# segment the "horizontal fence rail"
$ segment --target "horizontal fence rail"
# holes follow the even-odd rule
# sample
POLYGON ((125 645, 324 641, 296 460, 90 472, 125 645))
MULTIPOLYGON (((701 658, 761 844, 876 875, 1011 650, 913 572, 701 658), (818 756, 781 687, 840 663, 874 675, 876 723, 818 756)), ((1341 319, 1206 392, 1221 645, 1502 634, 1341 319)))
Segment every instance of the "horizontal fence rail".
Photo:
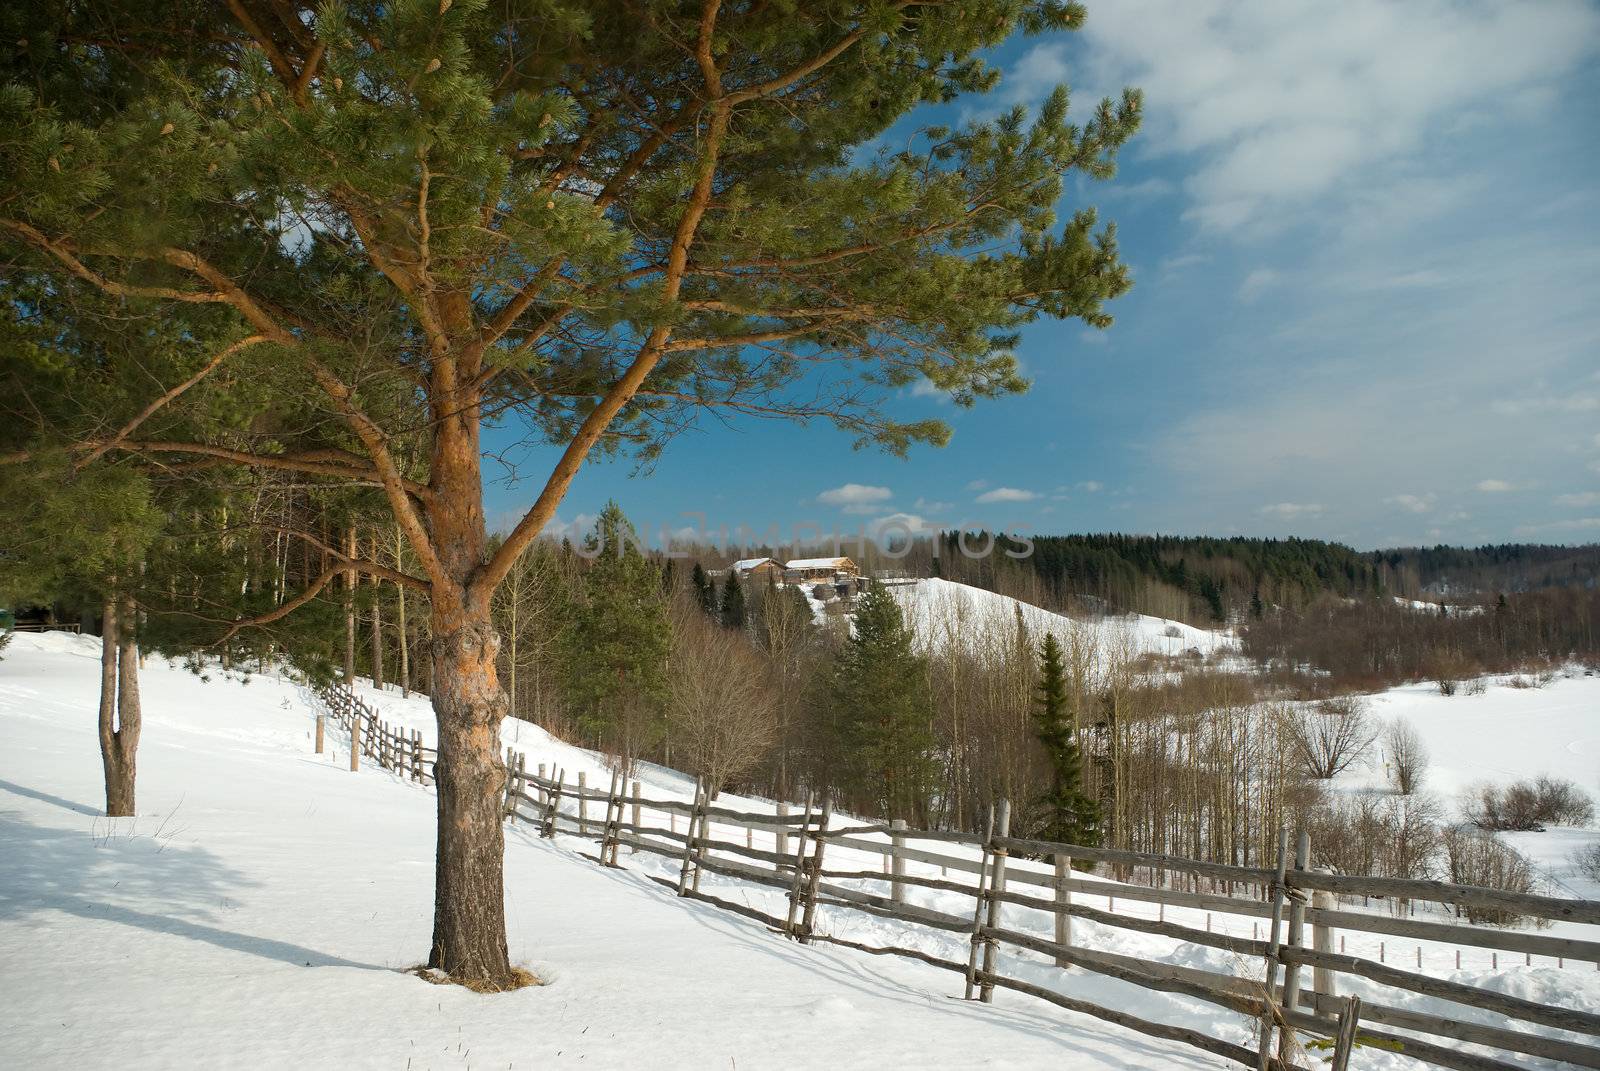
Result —
MULTIPOLYGON (((813 799, 797 810, 780 803, 775 813, 715 806, 700 784, 692 801, 645 797, 639 785, 614 774, 604 791, 560 769, 528 771, 525 756, 508 748, 505 814, 509 822, 532 824, 540 836, 571 835, 598 842, 597 862, 617 867, 621 847, 676 862, 678 879, 652 877, 681 895, 743 915, 793 939, 918 960, 966 976, 968 995, 989 1003, 996 988, 1019 992, 1147 1035, 1188 1045, 1257 1070, 1297 1068, 1297 1033, 1327 1040, 1335 1068, 1343 1067, 1353 1046, 1373 1045, 1432 1065, 1470 1071, 1517 1071, 1527 1055, 1578 1067, 1600 1068, 1600 1016, 1407 969, 1379 959, 1343 954, 1343 933, 1443 942, 1600 966, 1600 932, 1575 938, 1341 908, 1340 897, 1430 902, 1457 909, 1482 908, 1559 922, 1600 925, 1600 902, 1513 893, 1441 882, 1330 874, 1310 869, 1306 837, 1277 870, 1008 836, 1004 801, 987 834, 911 829, 900 823, 834 824, 830 806, 813 799), (1260 1023, 1259 1039, 1252 1048, 1189 1028, 1154 1022, 1000 972, 997 952, 1003 948, 1041 955, 1060 969, 1075 969, 1205 1001, 1260 1023), (1265 978, 1124 956, 1073 942, 1073 920, 1214 948, 1244 964, 1263 963, 1265 978), (869 945, 817 930, 818 906, 850 910, 963 936, 972 950, 965 963, 913 948, 869 945), (784 918, 700 890, 702 871, 783 891, 789 906, 784 918), (908 901, 910 889, 971 897, 972 909, 958 913, 908 901), (1007 909, 1040 912, 1054 920, 1054 938, 1025 931, 1003 917, 1007 909), (1096 880, 1083 870, 1095 865, 1162 878, 1149 887, 1096 880), (1250 938, 1213 930, 1212 915, 1253 921, 1250 938), (1369 988, 1430 998, 1429 1011, 1399 1007, 1369 988), (1209 880, 1219 893, 1167 886, 1166 877, 1209 880), (1363 998, 1338 994, 1340 977, 1361 979, 1363 998), (1165 917, 1168 907, 1204 913, 1204 924, 1165 917), (1157 909, 1155 919, 1131 913, 1129 903, 1157 909), (1473 1010, 1500 1015, 1502 1025, 1487 1025, 1473 1010), (939 868, 939 875, 909 872, 908 864, 939 868), (880 882, 877 892, 840 882, 880 882)), ((423 744, 420 732, 389 725, 351 692, 337 685, 318 692, 334 722, 351 734, 352 769, 364 755, 409 780, 431 784, 437 752, 423 744)))

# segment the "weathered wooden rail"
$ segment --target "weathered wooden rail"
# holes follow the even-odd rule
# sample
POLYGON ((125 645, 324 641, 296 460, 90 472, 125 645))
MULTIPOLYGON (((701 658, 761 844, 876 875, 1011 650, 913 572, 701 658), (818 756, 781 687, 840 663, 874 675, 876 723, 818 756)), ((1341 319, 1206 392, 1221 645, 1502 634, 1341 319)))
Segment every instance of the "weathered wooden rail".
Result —
MULTIPOLYGON (((701 788, 693 801, 648 798, 616 774, 605 791, 558 770, 526 769, 525 757, 508 751, 507 820, 534 824, 541 836, 574 835, 598 841, 600 863, 618 866, 620 848, 663 856, 679 864, 676 881, 656 878, 679 894, 738 913, 803 943, 830 943, 874 954, 904 956, 965 975, 969 995, 988 1003, 995 989, 1008 989, 1257 1069, 1297 1067, 1297 1034, 1327 1039, 1336 1069, 1344 1066, 1352 1046, 1376 1045, 1436 1066, 1472 1071, 1520 1071, 1531 1056, 1565 1066, 1600 1068, 1600 1016, 1335 951, 1336 932, 1400 936, 1594 964, 1600 970, 1600 929, 1575 938, 1341 908, 1339 898, 1387 898, 1507 911, 1538 918, 1600 927, 1600 902, 1521 894, 1445 883, 1329 874, 1310 869, 1308 841, 1282 851, 1282 870, 1232 866, 1199 860, 1010 837, 1003 800, 986 834, 907 829, 903 823, 835 825, 830 808, 812 799, 796 814, 784 803, 773 813, 714 806, 701 788), (1197 998, 1259 1021, 1254 1047, 1134 1016, 1001 973, 1000 949, 1044 956, 1058 968, 1091 972, 1151 989, 1197 998), (1240 963, 1262 962, 1260 978, 1123 956, 1074 943, 1073 919, 1220 949, 1240 963), (965 963, 898 946, 868 946, 817 929, 818 906, 843 908, 965 936, 972 949, 965 963), (704 871, 783 891, 790 906, 784 918, 700 890, 704 871), (1094 881, 1079 868, 1093 865, 1210 880, 1221 892, 1094 881), (958 914, 909 901, 908 892, 918 889, 971 897, 973 910, 958 914), (1267 922, 1268 939, 1212 931, 1212 913, 1267 922), (1031 933, 1005 917, 1006 911, 1038 911, 1054 920, 1053 938, 1031 933), (1414 993, 1442 1003, 1444 1011, 1397 1007, 1384 993, 1414 993), (1206 912, 1206 927, 1166 919, 1167 907, 1206 912), (1364 1000, 1338 993, 1341 977, 1359 978, 1368 986, 1364 1000), (1116 910, 1116 900, 1158 907, 1156 919, 1116 910), (878 856, 882 869, 837 859, 841 851, 878 856), (1486 1025, 1472 1008, 1503 1016, 1501 1025, 1486 1025), (939 877, 910 871, 907 863, 940 868, 939 877), (1084 896, 1108 899, 1105 911, 1083 902, 1084 896), (841 882, 882 883, 881 892, 841 882)), ((429 784, 436 754, 416 732, 389 726, 352 694, 335 687, 322 693, 331 715, 352 735, 352 766, 364 755, 412 780, 429 784)))

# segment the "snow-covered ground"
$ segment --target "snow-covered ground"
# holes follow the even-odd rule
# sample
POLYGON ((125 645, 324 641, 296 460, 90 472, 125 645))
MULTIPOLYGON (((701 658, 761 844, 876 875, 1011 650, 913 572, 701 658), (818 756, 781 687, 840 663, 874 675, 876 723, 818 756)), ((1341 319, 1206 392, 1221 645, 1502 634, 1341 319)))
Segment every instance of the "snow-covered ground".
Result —
MULTIPOLYGON (((1458 815, 1462 795, 1477 784, 1503 785, 1544 775, 1572 782, 1600 803, 1600 677, 1573 667, 1542 687, 1514 688, 1501 678, 1487 678, 1483 694, 1441 695, 1434 685, 1421 683, 1396 687, 1371 698, 1372 715, 1384 721, 1408 720, 1424 740, 1430 758, 1422 789, 1437 796, 1450 817, 1458 815)), ((1600 884, 1579 873, 1570 858, 1578 849, 1600 839, 1600 827, 1585 830, 1557 828, 1535 833, 1501 834, 1502 838, 1533 860, 1554 886, 1553 894, 1600 898, 1600 884)), ((1337 779, 1342 788, 1384 788, 1389 784, 1381 738, 1369 757, 1337 779)))
POLYGON ((430 793, 373 768, 351 775, 334 756, 311 755, 312 707, 298 688, 270 677, 209 683, 152 658, 145 674, 137 819, 105 820, 94 726, 97 640, 18 634, 0 665, 0 952, 6 978, 0 1009, 0 1068, 174 1067, 595 1068, 965 1067, 1200 1068, 1217 1066, 1198 1054, 1002 993, 993 1007, 955 1001, 960 979, 920 964, 792 944, 731 913, 673 897, 635 870, 605 870, 575 853, 578 841, 545 842, 517 829, 507 838, 508 929, 513 956, 550 984, 486 998, 401 973, 424 957, 431 932, 433 805, 430 793))
MULTIPOLYGON (((0 948, 10 982, 0 1008, 0 1067, 227 1066, 535 1067, 562 1061, 600 1067, 939 1067, 1220 1068, 1222 1061, 1004 991, 991 1007, 960 1002, 961 978, 915 962, 791 943, 734 914, 673 897, 647 877, 677 874, 673 861, 624 854, 625 870, 604 870, 577 854, 594 843, 567 837, 542 842, 524 825, 507 835, 507 909, 512 956, 551 984, 487 998, 428 984, 401 972, 423 958, 431 926, 433 807, 429 792, 372 767, 351 775, 339 755, 311 755, 312 698, 273 676, 208 682, 153 658, 144 677, 146 727, 141 748, 139 818, 103 819, 94 727, 97 640, 58 635, 18 636, 0 664, 0 948)), ((1255 1025, 1204 1002, 1155 992, 1080 971, 1060 972, 1032 953, 1005 952, 1001 972, 1131 1013, 1247 1043, 1255 1025)), ((1591 964, 1488 967, 1485 951, 1454 971, 1447 949, 1425 945, 1425 972, 1600 1013, 1600 976, 1591 964)), ((1082 946, 1244 976, 1261 969, 1224 952, 1076 920, 1073 937, 1082 946)), ((818 928, 867 945, 899 944, 964 961, 964 937, 824 907, 818 928)), ((539 763, 606 785, 603 762, 526 724, 507 723, 505 740, 539 763)), ((704 891, 781 916, 783 893, 707 873, 704 891)), ((366 690, 387 720, 433 731, 426 701, 366 690)), ((1583 696, 1600 697, 1593 680, 1528 695, 1573 702, 1560 724, 1582 724, 1583 696)), ((692 785, 680 773, 647 767, 645 795, 688 799, 692 785)), ((970 896, 914 889, 912 902, 956 914, 971 911, 970 896)), ((1351 1066, 1386 1071, 1417 1066, 1391 1053, 1362 1048, 1351 1066)), ((1048 914, 1007 907, 1005 926, 1049 934, 1048 914)), ((877 854, 829 849, 830 864, 877 870, 877 854)), ((1433 1001, 1384 994, 1384 1003, 1464 1014, 1433 1001)), ((1248 937, 1253 919, 1217 915, 1214 928, 1248 937)), ((1167 920, 1201 927, 1201 912, 1167 908, 1167 920)), ((1117 900, 1117 911, 1156 915, 1155 906, 1117 900)), ((1438 778, 1453 776, 1437 743, 1438 778)), ((765 803, 723 798, 729 807, 765 807, 765 803)))

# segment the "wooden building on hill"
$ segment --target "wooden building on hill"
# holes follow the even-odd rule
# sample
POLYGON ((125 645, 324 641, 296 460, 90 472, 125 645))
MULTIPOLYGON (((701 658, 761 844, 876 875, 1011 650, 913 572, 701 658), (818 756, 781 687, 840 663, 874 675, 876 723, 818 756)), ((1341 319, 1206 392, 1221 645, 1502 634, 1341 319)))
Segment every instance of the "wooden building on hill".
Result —
POLYGON ((861 576, 859 567, 848 557, 798 559, 787 562, 784 568, 783 576, 786 582, 841 581, 853 581, 861 576))
POLYGON ((731 568, 742 582, 749 580, 775 581, 783 579, 784 569, 780 563, 769 557, 747 559, 734 562, 731 568))

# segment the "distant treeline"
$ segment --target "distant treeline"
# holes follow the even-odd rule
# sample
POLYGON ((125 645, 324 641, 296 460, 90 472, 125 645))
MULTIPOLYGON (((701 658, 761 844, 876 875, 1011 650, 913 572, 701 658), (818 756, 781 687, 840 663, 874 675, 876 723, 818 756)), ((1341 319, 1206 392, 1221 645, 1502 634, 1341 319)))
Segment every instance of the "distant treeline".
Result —
POLYGON ((1338 543, 1307 539, 1226 538, 1095 534, 1030 537, 1031 545, 984 532, 962 533, 942 532, 934 539, 932 574, 1024 598, 1054 608, 1089 605, 1185 620, 1200 624, 1259 619, 1273 609, 1301 611, 1328 597, 1349 600, 1392 596, 1474 603, 1491 602, 1498 594, 1600 586, 1600 545, 1573 547, 1513 544, 1467 548, 1441 546, 1362 552, 1338 543), (982 554, 992 537, 994 552, 982 554))
POLYGON ((1600 666, 1600 590, 1570 587, 1497 595, 1485 606, 1417 610, 1389 599, 1350 601, 1325 599, 1301 611, 1276 611, 1241 628, 1244 653, 1268 666, 1281 669, 1315 668, 1339 688, 1380 688, 1418 679, 1436 680, 1447 692, 1452 683, 1487 673, 1524 673, 1574 660, 1600 666))
POLYGON ((1521 544, 1500 544, 1471 548, 1440 545, 1429 548, 1399 548, 1372 553, 1371 559, 1383 569, 1386 581, 1398 594, 1448 596, 1477 593, 1522 592, 1565 587, 1594 588, 1600 585, 1600 545, 1564 546, 1521 544))
POLYGON ((983 547, 987 534, 940 533, 936 568, 940 576, 1014 594, 1031 588, 1046 604, 1059 607, 1076 603, 1099 603, 1112 610, 1131 611, 1204 623, 1262 615, 1269 606, 1301 607, 1328 593, 1348 598, 1380 595, 1386 590, 1382 569, 1371 557, 1343 545, 1316 540, 1110 535, 1031 536, 1032 552, 1024 557, 1010 557, 1005 550, 1021 551, 1026 547, 1000 536, 996 553, 976 558, 962 552, 983 547))

